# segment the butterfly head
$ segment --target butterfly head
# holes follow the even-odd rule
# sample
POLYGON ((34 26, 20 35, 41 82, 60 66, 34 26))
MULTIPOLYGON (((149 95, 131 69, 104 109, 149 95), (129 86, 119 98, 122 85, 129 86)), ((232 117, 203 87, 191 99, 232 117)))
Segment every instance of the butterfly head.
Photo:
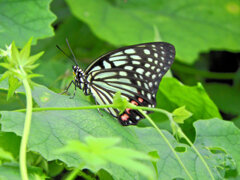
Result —
POLYGON ((74 76, 75 76, 75 85, 79 87, 81 89, 83 89, 84 79, 85 74, 84 73, 82 69, 78 66, 77 65, 73 65, 72 67, 74 76))

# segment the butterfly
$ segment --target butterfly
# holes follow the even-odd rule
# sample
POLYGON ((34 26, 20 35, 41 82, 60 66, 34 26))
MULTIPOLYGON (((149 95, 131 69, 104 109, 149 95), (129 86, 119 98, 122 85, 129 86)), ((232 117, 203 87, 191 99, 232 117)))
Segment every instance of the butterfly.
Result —
MULTIPOLYGON (((73 84, 84 92, 85 95, 91 95, 95 98, 96 103, 100 105, 113 103, 113 97, 116 92, 120 91, 122 96, 126 98, 131 103, 137 106, 156 107, 156 95, 161 79, 171 66, 174 60, 175 54, 175 49, 173 45, 165 42, 151 42, 124 47, 114 50, 98 58, 88 66, 86 70, 84 71, 79 67, 75 61, 76 65, 73 65, 72 69, 75 76, 74 80, 70 83, 67 89, 73 84)), ((145 117, 137 110, 127 108, 123 113, 119 114, 119 109, 109 108, 104 109, 113 116, 116 117, 123 126, 132 125, 136 125, 140 119, 145 117)), ((69 45, 69 47, 75 60, 76 59, 69 45)))

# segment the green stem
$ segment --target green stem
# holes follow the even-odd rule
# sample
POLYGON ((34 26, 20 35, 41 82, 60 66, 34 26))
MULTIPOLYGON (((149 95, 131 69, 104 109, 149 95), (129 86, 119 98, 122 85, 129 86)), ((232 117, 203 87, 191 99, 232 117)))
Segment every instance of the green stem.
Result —
POLYGON ((66 180, 74 180, 77 176, 79 173, 81 177, 82 176, 84 179, 88 180, 92 180, 92 178, 88 176, 88 175, 81 171, 81 170, 84 166, 84 163, 80 164, 78 168, 76 168, 67 176, 66 180))
POLYGON ((26 157, 27 144, 30 131, 31 120, 32 112, 32 95, 30 86, 27 79, 25 79, 24 78, 23 83, 26 93, 27 104, 26 113, 24 126, 22 138, 20 148, 20 171, 22 179, 23 180, 28 180, 27 168, 26 157))
MULTIPOLYGON (((39 111, 46 111, 61 110, 76 110, 91 109, 106 108, 113 107, 114 109, 115 105, 111 104, 107 105, 96 105, 88 106, 72 107, 54 107, 38 108, 32 108, 32 111, 36 112, 39 111)), ((25 109, 17 109, 19 110, 15 110, 15 112, 24 112, 27 110, 25 109)))
POLYGON ((174 63, 173 67, 172 67, 174 71, 181 72, 187 74, 192 74, 204 77, 204 78, 221 79, 234 79, 236 75, 235 73, 223 73, 211 72, 207 71, 199 70, 195 68, 190 67, 186 65, 178 64, 180 63, 174 63))
POLYGON ((179 163, 183 168, 187 175, 191 180, 193 180, 192 176, 191 175, 181 160, 180 157, 179 157, 174 149, 171 144, 162 132, 158 127, 149 116, 145 113, 144 113, 142 109, 139 109, 139 113, 140 112, 144 115, 147 120, 148 118, 148 120, 158 132, 167 144, 175 156, 179 163))
POLYGON ((215 179, 208 165, 200 153, 197 149, 192 143, 187 136, 183 133, 181 129, 180 128, 181 135, 190 145, 194 150, 199 157, 206 168, 208 172, 209 173, 212 180, 216 180, 215 179))

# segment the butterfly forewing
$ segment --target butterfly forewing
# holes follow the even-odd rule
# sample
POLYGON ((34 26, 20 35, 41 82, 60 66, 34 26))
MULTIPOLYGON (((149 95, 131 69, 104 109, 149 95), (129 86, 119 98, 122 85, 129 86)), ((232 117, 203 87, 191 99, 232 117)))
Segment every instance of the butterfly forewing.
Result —
MULTIPOLYGON (((86 69, 85 73, 90 84, 90 89, 98 104, 108 104, 113 102, 113 97, 116 92, 120 91, 123 97, 127 98, 130 103, 141 106, 155 107, 156 103, 156 95, 159 84, 163 76, 168 70, 174 61, 175 51, 174 46, 168 43, 162 42, 157 42, 153 43, 148 43, 124 47, 113 51, 97 59, 86 69)), ((136 110, 126 109, 126 111, 120 115, 118 110, 109 108, 105 111, 107 111, 114 116, 117 117, 122 125, 129 125, 136 124, 143 116, 136 110)))

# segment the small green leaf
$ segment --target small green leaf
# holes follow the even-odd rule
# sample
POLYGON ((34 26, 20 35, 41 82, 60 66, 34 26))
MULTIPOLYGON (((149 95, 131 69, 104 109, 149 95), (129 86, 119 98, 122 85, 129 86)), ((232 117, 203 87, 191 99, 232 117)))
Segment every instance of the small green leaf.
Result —
POLYGON ((11 75, 11 77, 10 75, 8 80, 9 84, 9 88, 8 91, 7 100, 9 100, 13 95, 16 89, 20 87, 21 83, 18 79, 11 75))
POLYGON ((178 123, 181 124, 185 123, 184 122, 184 120, 185 120, 192 116, 192 113, 187 110, 186 110, 185 106, 181 106, 183 107, 178 108, 173 111, 173 120, 178 123))
POLYGON ((125 110, 127 108, 132 105, 132 104, 127 101, 126 98, 121 96, 121 92, 118 92, 114 95, 113 100, 113 104, 118 108, 120 112, 119 114, 123 113, 125 110))
POLYGON ((20 53, 20 57, 22 61, 23 61, 27 60, 30 55, 31 48, 32 38, 33 37, 31 37, 22 49, 20 53))

